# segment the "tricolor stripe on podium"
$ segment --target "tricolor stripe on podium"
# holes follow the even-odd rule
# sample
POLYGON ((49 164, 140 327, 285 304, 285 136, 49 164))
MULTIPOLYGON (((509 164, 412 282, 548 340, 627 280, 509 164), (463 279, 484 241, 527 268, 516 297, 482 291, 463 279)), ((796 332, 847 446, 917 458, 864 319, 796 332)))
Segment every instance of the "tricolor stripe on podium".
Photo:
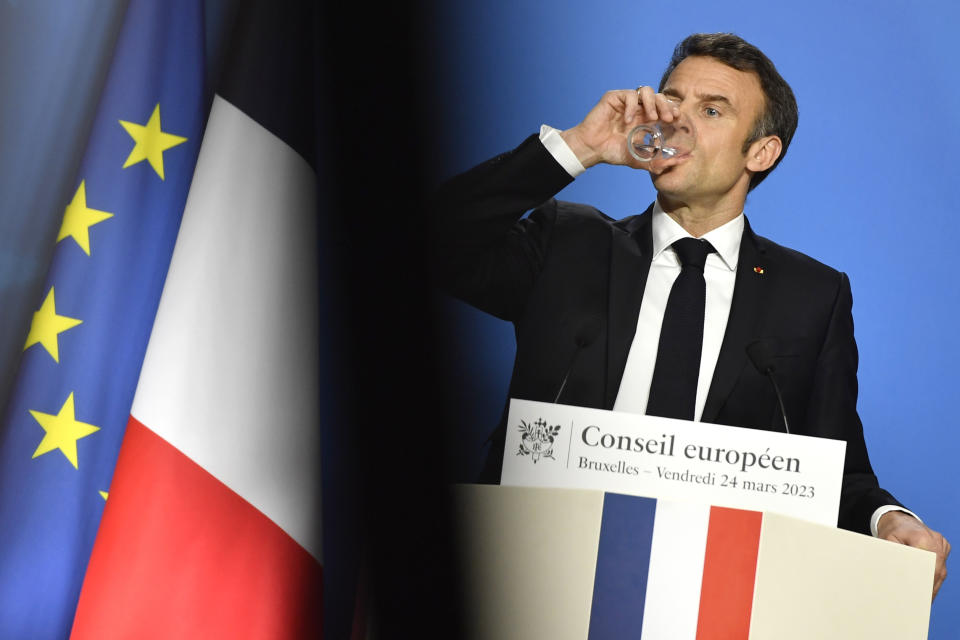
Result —
POLYGON ((631 637, 642 627, 642 638, 670 638, 675 640, 715 638, 717 629, 724 629, 723 637, 746 638, 749 632, 762 515, 756 512, 607 494, 603 506, 589 635, 590 640, 631 637))

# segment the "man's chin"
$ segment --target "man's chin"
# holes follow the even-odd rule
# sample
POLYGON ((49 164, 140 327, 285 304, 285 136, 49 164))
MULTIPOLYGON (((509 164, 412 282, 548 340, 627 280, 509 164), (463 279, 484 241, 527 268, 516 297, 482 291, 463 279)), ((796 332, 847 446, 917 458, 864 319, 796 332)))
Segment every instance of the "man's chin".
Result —
POLYGON ((669 195, 680 195, 685 191, 686 183, 682 174, 684 173, 679 166, 673 166, 665 168, 660 174, 650 173, 652 183, 657 191, 669 195))

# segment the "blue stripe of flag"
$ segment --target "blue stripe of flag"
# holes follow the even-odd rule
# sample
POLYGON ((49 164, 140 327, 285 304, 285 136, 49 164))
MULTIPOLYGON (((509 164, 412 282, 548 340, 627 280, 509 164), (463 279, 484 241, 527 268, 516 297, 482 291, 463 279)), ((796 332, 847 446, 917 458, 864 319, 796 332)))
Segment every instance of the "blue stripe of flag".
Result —
POLYGON ((639 638, 641 634, 656 507, 656 499, 606 493, 604 497, 588 638, 592 640, 621 640, 625 638, 639 638))

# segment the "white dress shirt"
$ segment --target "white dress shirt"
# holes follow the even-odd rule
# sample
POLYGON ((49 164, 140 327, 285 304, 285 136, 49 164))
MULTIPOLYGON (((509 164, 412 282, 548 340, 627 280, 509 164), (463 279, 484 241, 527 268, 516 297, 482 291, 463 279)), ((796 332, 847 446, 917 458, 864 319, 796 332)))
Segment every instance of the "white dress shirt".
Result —
MULTIPOLYGON (((692 236, 665 213, 658 202, 654 204, 652 223, 653 256, 638 317, 637 327, 613 410, 645 414, 656 360, 661 328, 671 288, 683 265, 671 245, 675 240, 692 236)), ((738 257, 745 218, 741 212, 736 218, 702 236, 717 250, 707 256, 704 271, 706 290, 703 340, 694 415, 694 421, 700 421, 727 324, 733 294, 738 257)))
MULTIPOLYGON (((654 205, 652 223, 653 257, 643 296, 634 340, 631 346, 613 410, 645 414, 664 314, 670 290, 682 267, 671 245, 676 239, 692 236, 664 212, 657 201, 654 205)), ((708 255, 704 270, 706 289, 704 332, 694 418, 700 422, 728 320, 735 282, 736 269, 744 224, 742 211, 735 219, 701 236, 714 246, 716 252, 708 255)), ((574 179, 586 170, 555 128, 542 124, 539 137, 544 146, 574 179)), ((889 511, 900 510, 918 517, 910 511, 894 505, 878 507, 870 519, 870 532, 876 537, 879 518, 889 511)))

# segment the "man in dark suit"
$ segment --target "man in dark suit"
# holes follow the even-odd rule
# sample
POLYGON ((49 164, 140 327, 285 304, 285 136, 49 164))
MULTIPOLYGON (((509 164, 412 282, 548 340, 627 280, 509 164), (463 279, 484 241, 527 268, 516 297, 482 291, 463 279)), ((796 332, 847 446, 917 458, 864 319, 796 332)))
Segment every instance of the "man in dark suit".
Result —
MULTIPOLYGON (((742 212, 747 194, 782 160, 797 124, 797 106, 791 89, 763 53, 733 34, 694 34, 679 44, 656 92, 652 87, 608 92, 578 126, 562 131, 547 126, 516 148, 449 180, 438 192, 438 250, 445 289, 470 304, 515 324, 517 349, 509 397, 677 417, 750 428, 782 430, 784 423, 771 382, 749 362, 746 347, 759 339, 774 364, 791 432, 847 441, 839 520, 841 527, 937 552, 934 596, 945 576, 949 544, 879 486, 870 464, 857 411, 857 351, 853 331, 851 290, 845 274, 754 234, 742 212), (579 174, 599 162, 648 170, 658 198, 643 214, 615 221, 593 208, 552 198, 579 174), (695 131, 694 150, 642 163, 628 152, 626 134, 638 124, 657 120, 695 131), (700 283, 695 338, 670 344, 671 332, 684 322, 671 319, 671 291, 680 274, 691 270, 700 283), (674 395, 686 377, 690 388, 678 411, 663 409, 664 397, 674 395), (695 342, 692 365, 678 367, 675 360, 695 342), (698 265, 687 264, 690 247, 701 254, 698 265)), ((497 482, 502 464, 505 423, 494 434, 483 481, 497 482)))

